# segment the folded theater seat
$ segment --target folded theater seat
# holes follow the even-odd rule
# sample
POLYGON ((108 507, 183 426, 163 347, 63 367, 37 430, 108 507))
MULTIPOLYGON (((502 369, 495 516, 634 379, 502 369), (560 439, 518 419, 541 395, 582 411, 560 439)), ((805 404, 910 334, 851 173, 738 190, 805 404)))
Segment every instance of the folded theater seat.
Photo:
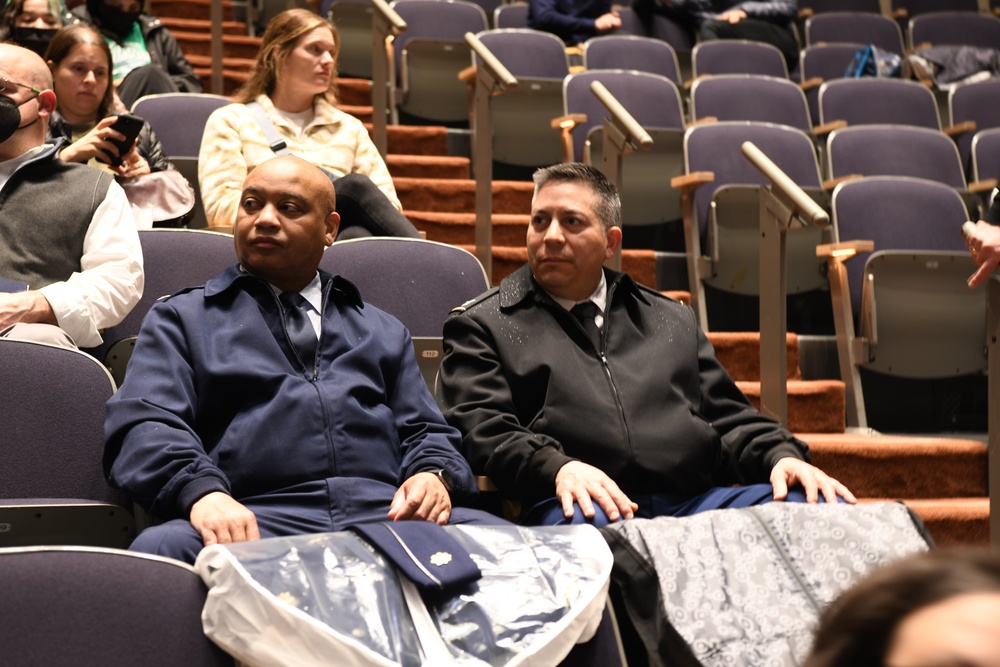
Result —
POLYGON ((208 547, 201 551, 195 566, 210 590, 202 616, 205 634, 247 667, 333 665, 424 666, 457 665, 501 667, 557 665, 577 643, 587 642, 596 632, 604 611, 612 564, 611 553, 599 532, 591 526, 528 528, 513 526, 438 525, 415 521, 369 525, 349 531, 279 538, 208 547))
POLYGON ((813 631, 822 610, 844 590, 876 568, 903 556, 928 549, 930 541, 918 517, 900 503, 816 505, 777 502, 757 507, 711 511, 685 518, 636 519, 601 528, 614 554, 613 584, 620 592, 621 604, 641 639, 652 666, 691 667, 734 665, 770 667, 799 665, 811 649, 813 631))

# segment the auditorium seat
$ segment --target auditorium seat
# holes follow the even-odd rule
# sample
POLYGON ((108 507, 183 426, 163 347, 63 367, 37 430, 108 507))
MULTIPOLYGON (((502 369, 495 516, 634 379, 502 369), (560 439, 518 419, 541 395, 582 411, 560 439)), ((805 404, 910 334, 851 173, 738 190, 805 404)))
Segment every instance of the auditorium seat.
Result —
POLYGON ((463 39, 466 32, 476 34, 488 28, 487 17, 480 5, 462 0, 396 0, 390 5, 407 24, 407 29, 393 40, 395 59, 394 106, 396 116, 400 115, 411 124, 450 124, 467 127, 469 118, 469 102, 466 84, 458 78, 458 74, 469 66, 471 50, 463 39))
POLYGON ((904 55, 904 43, 903 34, 898 24, 882 14, 844 11, 826 14, 818 14, 808 19, 805 24, 804 39, 806 47, 820 44, 849 43, 870 44, 881 50, 899 55, 904 55))
MULTIPOLYGON (((683 173, 683 134, 685 126, 680 92, 674 82, 663 76, 632 70, 588 70, 568 75, 564 84, 564 116, 559 119, 561 130, 567 137, 563 161, 583 161, 600 168, 603 161, 604 119, 611 114, 589 88, 593 82, 600 81, 611 94, 654 139, 650 150, 633 152, 622 157, 622 182, 621 191, 623 224, 633 227, 679 223, 681 217, 679 195, 668 184, 672 177, 683 173)), ((655 235, 657 231, 644 230, 644 236, 655 235)), ((662 229, 661 239, 671 232, 662 229)), ((683 249, 681 243, 674 250, 683 249)))
MULTIPOLYGON (((689 275, 698 275, 701 285, 691 285, 692 291, 702 287, 708 319, 702 325, 716 331, 753 331, 759 329, 759 186, 768 181, 741 153, 742 143, 750 141, 767 156, 794 182, 823 204, 827 202, 812 139, 803 131, 783 125, 730 121, 689 127, 684 138, 685 176, 674 180, 685 192, 683 196, 689 275)), ((826 284, 820 261, 815 256, 815 245, 830 241, 829 230, 810 227, 791 229, 787 236, 789 315, 789 331, 819 333, 831 326, 829 315, 812 307, 826 294, 820 295, 826 284)))
POLYGON ((696 78, 708 75, 729 74, 753 74, 764 75, 787 79, 789 75, 785 58, 775 46, 762 42, 734 39, 722 39, 697 43, 692 52, 692 76, 696 78))

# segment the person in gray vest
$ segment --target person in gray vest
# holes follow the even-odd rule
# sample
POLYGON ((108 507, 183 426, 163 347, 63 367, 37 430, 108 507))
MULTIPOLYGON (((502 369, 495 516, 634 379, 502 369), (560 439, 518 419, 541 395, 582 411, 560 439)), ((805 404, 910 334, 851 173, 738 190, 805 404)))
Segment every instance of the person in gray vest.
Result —
POLYGON ((0 336, 48 342, 69 347, 95 347, 102 342, 100 330, 119 323, 141 298, 144 281, 142 258, 135 222, 124 192, 110 175, 82 165, 65 163, 57 157, 62 144, 45 144, 49 118, 57 104, 50 73, 42 58, 29 50, 10 44, 0 44, 0 280, 0 336))

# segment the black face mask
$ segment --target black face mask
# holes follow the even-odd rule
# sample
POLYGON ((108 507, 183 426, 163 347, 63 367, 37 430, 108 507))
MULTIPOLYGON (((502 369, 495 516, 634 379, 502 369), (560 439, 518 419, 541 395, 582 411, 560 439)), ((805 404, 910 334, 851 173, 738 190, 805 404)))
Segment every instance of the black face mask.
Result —
POLYGON ((27 27, 14 27, 12 35, 14 43, 30 50, 43 57, 50 41, 57 31, 57 29, 46 29, 27 27))
POLYGON ((18 104, 8 97, 0 94, 0 144, 8 139, 17 131, 29 127, 39 120, 38 118, 24 126, 20 125, 22 119, 19 107, 32 99, 18 104))
POLYGON ((110 30, 120 37, 125 37, 131 32, 132 28, 139 16, 140 11, 128 12, 122 11, 116 7, 104 4, 101 8, 101 14, 100 21, 102 26, 110 30))

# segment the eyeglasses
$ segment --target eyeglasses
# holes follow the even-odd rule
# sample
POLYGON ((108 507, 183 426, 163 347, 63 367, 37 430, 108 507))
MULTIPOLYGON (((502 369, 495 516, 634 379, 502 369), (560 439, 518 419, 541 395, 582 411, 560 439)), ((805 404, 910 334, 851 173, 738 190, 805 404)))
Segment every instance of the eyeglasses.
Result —
POLYGON ((41 93, 42 91, 29 85, 6 79, 0 77, 0 93, 8 91, 8 90, 13 91, 15 86, 25 88, 31 91, 37 95, 41 93))

